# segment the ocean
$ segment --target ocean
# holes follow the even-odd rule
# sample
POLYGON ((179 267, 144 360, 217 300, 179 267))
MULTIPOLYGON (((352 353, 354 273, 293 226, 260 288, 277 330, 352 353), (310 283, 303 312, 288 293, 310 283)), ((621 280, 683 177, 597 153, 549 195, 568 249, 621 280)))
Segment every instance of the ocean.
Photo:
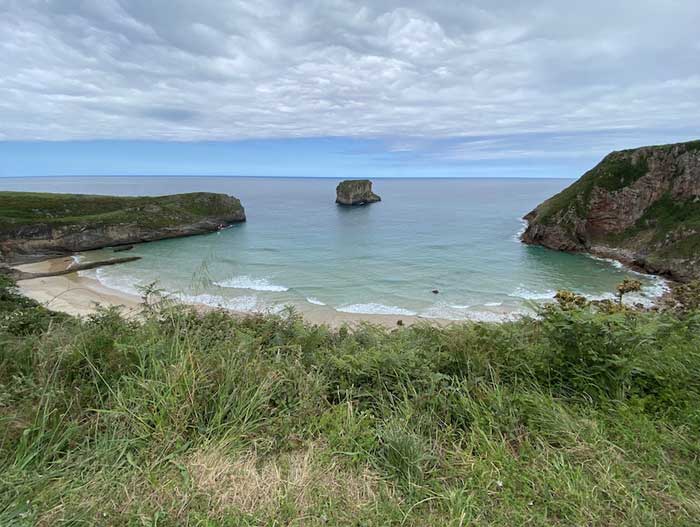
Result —
MULTIPOLYGON (((662 279, 633 273, 614 262, 523 245, 517 239, 524 226, 521 217, 545 199, 567 186, 573 180, 484 178, 454 179, 374 179, 374 191, 382 196, 382 202, 355 209, 334 204, 336 179, 213 177, 89 177, 0 178, 0 189, 123 195, 156 195, 196 191, 224 192, 240 198, 246 210, 247 222, 213 234, 141 244, 128 253, 144 257, 137 262, 85 271, 107 286, 134 294, 149 282, 178 299, 244 311, 278 311, 289 304, 300 310, 331 310, 343 313, 413 315, 429 318, 499 320, 532 310, 535 303, 550 300, 557 289, 569 289, 593 298, 611 298, 616 284, 632 275, 644 283, 643 291, 633 300, 648 303, 666 287, 662 279)), ((113 255, 108 249, 84 254, 82 259, 98 259, 113 255)))

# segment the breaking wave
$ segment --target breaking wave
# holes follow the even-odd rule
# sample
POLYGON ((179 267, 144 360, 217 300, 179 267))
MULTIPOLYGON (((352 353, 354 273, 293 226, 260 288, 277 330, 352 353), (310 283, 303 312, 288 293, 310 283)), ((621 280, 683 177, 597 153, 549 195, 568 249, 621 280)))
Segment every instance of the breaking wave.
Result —
POLYGON ((367 303, 365 304, 354 304, 338 307, 336 310, 340 312, 348 313, 365 314, 388 315, 394 315, 415 316, 417 313, 413 311, 396 306, 389 306, 377 303, 367 303))
POLYGON ((552 290, 548 290, 543 292, 537 292, 529 290, 526 288, 521 286, 516 288, 513 292, 509 293, 508 296, 528 300, 548 300, 554 298, 556 291, 552 290))
POLYGON ((204 294, 189 295, 182 293, 174 293, 169 296, 182 302, 189 304, 201 304, 213 307, 217 307, 240 312, 261 312, 266 310, 266 306, 260 303, 256 296, 246 296, 227 298, 218 295, 204 294))
POLYGON ((288 291, 287 287, 270 283, 266 278, 252 278, 248 276, 238 276, 222 281, 214 282, 214 285, 225 288, 248 289, 258 291, 283 292, 288 291))

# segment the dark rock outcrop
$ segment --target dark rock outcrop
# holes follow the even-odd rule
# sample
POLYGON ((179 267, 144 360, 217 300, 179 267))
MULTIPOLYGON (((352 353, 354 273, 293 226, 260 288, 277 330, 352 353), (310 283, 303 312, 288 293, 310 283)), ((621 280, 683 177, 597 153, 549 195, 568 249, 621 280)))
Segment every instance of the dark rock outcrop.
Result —
POLYGON ((135 247, 132 245, 124 245, 122 246, 118 246, 114 248, 113 247, 113 252, 117 253, 118 252, 123 252, 132 250, 135 247))
POLYGON ((213 232, 235 223, 245 221, 245 211, 238 199, 223 194, 205 193, 193 193, 154 197, 125 197, 7 192, 0 192, 0 260, 15 263, 30 261, 88 250, 213 232))
POLYGON ((372 192, 372 182, 369 180, 345 180, 338 184, 336 191, 336 203, 343 205, 363 205, 381 201, 381 197, 372 192))
POLYGON ((524 217, 529 224, 522 236, 522 241, 529 244, 538 244, 552 249, 573 252, 586 252, 620 261, 652 273, 665 275, 682 281, 700 277, 700 140, 686 143, 645 147, 611 153, 572 185, 543 203, 524 217))

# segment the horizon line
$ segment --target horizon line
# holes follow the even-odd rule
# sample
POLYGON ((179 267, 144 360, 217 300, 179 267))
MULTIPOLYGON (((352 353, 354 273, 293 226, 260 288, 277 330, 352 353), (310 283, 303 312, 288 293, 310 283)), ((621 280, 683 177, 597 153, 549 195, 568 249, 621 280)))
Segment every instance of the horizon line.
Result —
POLYGON ((217 174, 210 175, 204 174, 48 174, 49 175, 15 176, 8 176, 0 175, 0 179, 20 179, 43 178, 65 178, 69 177, 82 178, 102 178, 125 177, 141 178, 142 177, 157 178, 161 177, 194 178, 237 178, 260 179, 305 179, 360 180, 366 179, 375 180, 402 179, 407 180, 430 179, 577 179, 581 176, 466 176, 384 176, 362 177, 320 176, 277 176, 241 175, 231 174, 227 175, 217 174))

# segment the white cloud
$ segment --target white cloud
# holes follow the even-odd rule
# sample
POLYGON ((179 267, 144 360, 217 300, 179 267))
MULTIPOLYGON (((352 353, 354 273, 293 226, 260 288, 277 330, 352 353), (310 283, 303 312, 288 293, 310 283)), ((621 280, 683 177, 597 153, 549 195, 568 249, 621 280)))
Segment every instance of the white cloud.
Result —
MULTIPOLYGON (((700 121, 700 73, 698 69, 696 24, 700 17, 700 4, 694 0, 652 3, 631 0, 576 2, 483 0, 471 3, 406 1, 333 1, 127 0, 0 0, 0 139, 78 139, 99 138, 192 140, 322 136, 439 138, 537 133, 564 133, 622 129, 658 130, 688 128, 700 121)), ((474 154, 474 145, 454 150, 457 156, 474 154)))

